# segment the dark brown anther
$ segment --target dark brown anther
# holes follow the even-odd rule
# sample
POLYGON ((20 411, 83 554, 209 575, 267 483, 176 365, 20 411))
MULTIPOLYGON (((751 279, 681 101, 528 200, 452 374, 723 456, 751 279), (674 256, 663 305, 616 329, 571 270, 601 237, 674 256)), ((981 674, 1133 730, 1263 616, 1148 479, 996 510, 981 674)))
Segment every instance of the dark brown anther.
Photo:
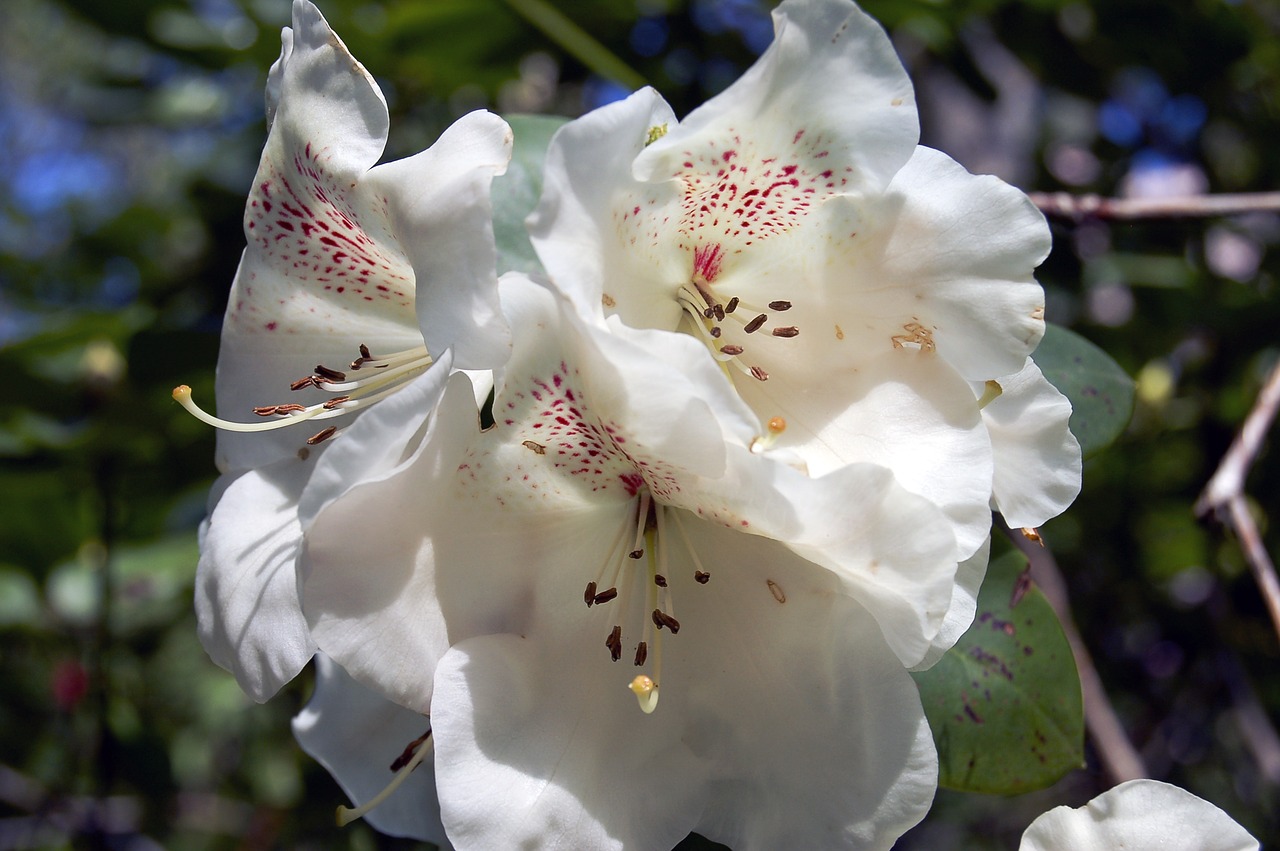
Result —
POLYGON ((647 642, 642 641, 637 645, 634 663, 636 667, 643 666, 647 658, 647 642))
POLYGON ((767 314, 759 314, 744 327, 744 331, 749 334, 754 332, 764 325, 768 318, 767 314))
POLYGON ((655 609, 652 615, 652 619, 655 625, 660 629, 664 627, 668 628, 673 634, 677 634, 680 628, 679 622, 673 617, 663 612, 659 609, 655 609))
POLYGON ((639 549, 629 552, 628 556, 633 559, 640 559, 644 553, 644 549, 639 549))
POLYGON ((278 412, 278 406, 259 406, 253 408, 253 413, 261 417, 272 416, 278 412))
POLYGON ((655 574, 654 578, 654 582, 656 586, 665 588, 668 585, 667 580, 663 575, 659 574, 655 574))
POLYGON ((718 322, 719 321, 723 321, 726 315, 723 307, 717 303, 711 307, 718 322))
POLYGON ((612 661, 618 661, 621 657, 622 644, 621 641, 621 629, 620 625, 615 625, 610 634, 606 640, 605 645, 610 651, 612 661))
POLYGON ((618 596, 618 590, 614 587, 612 587, 596 594, 593 601, 596 605, 600 605, 609 602, 618 596))
POLYGON ((791 309, 793 303, 783 300, 779 300, 775 301, 768 302, 768 306, 771 310, 780 311, 785 311, 791 309))
POLYGON ((710 574, 700 570, 695 570, 694 577, 695 581, 700 584, 707 584, 710 578, 710 574))
POLYGON ((763 381, 768 380, 769 376, 767 372, 758 366, 751 366, 750 371, 751 375, 758 380, 763 381))
POLYGON ((275 406, 275 413, 280 415, 296 412, 301 412, 306 411, 306 407, 300 404, 292 403, 275 406))
POLYGON ((398 757, 393 761, 389 767, 389 771, 396 772, 405 767, 412 759, 417 750, 420 748, 431 735, 431 731, 429 728, 426 733, 409 743, 398 757))
POLYGON ((596 594, 597 586, 596 582, 592 581, 587 584, 583 597, 585 604, 589 608, 594 604, 596 594))
POLYGON ((727 344, 720 347, 719 352, 732 356, 742 355, 744 349, 740 346, 732 344, 727 344))
POLYGON ((722 332, 720 326, 714 326, 708 330, 712 338, 719 338, 722 332))
POLYGON ((372 360, 371 352, 368 347, 364 344, 359 344, 359 350, 362 360, 372 360))
POLYGON ((349 401, 351 397, 347 395, 335 397, 323 403, 322 407, 327 410, 332 410, 340 406, 345 402, 349 401))
POLYGON ((290 384, 290 391, 298 391, 308 387, 316 386, 314 376, 308 376, 306 377, 295 381, 290 384))
POLYGON ((791 338, 798 336, 799 332, 798 328, 795 326, 786 326, 772 329, 772 335, 776 337, 791 338))
POLYGON ((731 314, 736 310, 739 304, 739 299, 737 296, 730 298, 724 309, 726 314, 731 314))
POLYGON ((701 312, 705 319, 710 319, 714 318, 714 312, 712 308, 708 307, 701 312))
POLYGON ((337 431, 337 427, 331 426, 306 439, 307 445, 316 445, 334 436, 337 431))
POLYGON ((316 376, 325 379, 338 382, 345 381, 346 377, 345 373, 328 368, 322 365, 317 365, 314 371, 316 376))

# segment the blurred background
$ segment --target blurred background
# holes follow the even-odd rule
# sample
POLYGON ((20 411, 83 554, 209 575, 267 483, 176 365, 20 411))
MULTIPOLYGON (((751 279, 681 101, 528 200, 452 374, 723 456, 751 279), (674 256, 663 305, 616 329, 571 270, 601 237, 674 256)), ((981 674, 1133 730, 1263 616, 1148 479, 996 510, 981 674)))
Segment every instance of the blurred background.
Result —
MULTIPOLYGON (((413 848, 358 824, 340 831, 331 822, 342 792, 294 746, 287 721, 307 699, 309 673, 264 707, 252 704, 199 647, 191 607, 197 528, 213 476, 213 434, 169 400, 179 382, 210 400, 221 313, 242 248, 241 211, 264 138, 262 87, 290 12, 287 0, 5 0, 0 3, 0 372, 14 381, 0 406, 0 848, 413 848)), ((1193 518, 1192 506, 1280 353, 1279 216, 1254 215, 1134 222, 1054 222, 1055 250, 1041 270, 1050 319, 1095 340, 1137 380, 1138 410, 1120 442, 1086 464, 1084 492, 1072 510, 1042 530, 1069 583, 1073 611, 1124 726, 1151 773, 1219 804, 1263 841, 1280 848, 1280 645, 1235 542, 1193 518)), ((1142 196, 1280 190, 1280 6, 1269 0, 868 0, 864 6, 887 26, 918 88, 925 142, 1028 190, 1142 196)), ((384 88, 393 117, 388 159, 425 148, 452 119, 471 109, 575 115, 651 83, 683 114, 730 83, 771 40, 770 2, 746 0, 320 0, 322 12, 384 88)), ((1090 745, 1088 766, 1048 790, 1008 799, 942 791, 928 820, 900 842, 900 849, 1012 849, 1033 816, 1056 804, 1080 805, 1109 784, 1090 745)), ((1280 467, 1274 452, 1257 463, 1248 488, 1263 529, 1280 506, 1280 467)))

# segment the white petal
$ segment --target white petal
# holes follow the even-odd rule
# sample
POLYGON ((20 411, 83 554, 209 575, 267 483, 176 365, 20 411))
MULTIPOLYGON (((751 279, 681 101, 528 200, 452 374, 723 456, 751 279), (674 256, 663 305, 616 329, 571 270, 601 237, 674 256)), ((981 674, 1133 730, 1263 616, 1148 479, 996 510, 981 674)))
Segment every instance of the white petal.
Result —
POLYGON ((776 156, 805 137, 814 155, 841 168, 848 181, 844 191, 860 193, 879 191, 909 158, 918 138, 918 122, 911 83, 883 28, 852 3, 841 0, 791 0, 774 10, 775 39, 759 60, 730 87, 687 116, 677 131, 654 143, 636 163, 637 176, 645 180, 678 172, 688 147, 695 139, 718 140, 721 150, 731 150, 734 135, 776 156))
POLYGON ((672 501, 722 526, 782 542, 795 553, 833 572, 844 593, 858 601, 876 619, 889 645, 906 666, 920 663, 943 622, 951 602, 959 557, 950 524, 935 504, 900 487, 888 469, 865 463, 847 465, 813 480, 785 465, 741 451, 730 452, 730 473, 722 480, 701 482, 701 491, 672 501))
POLYGON ((1171 848, 1185 848, 1200 851, 1257 851, 1260 843, 1219 808, 1178 787, 1156 781, 1141 779, 1124 783, 1100 795, 1081 808, 1058 807, 1038 817, 1024 833, 1020 851, 1075 851, 1079 849, 1123 848, 1127 851, 1159 851, 1171 848))
MULTIPOLYGON (((388 766, 415 740, 429 728, 429 718, 395 704, 358 684, 327 656, 316 655, 316 687, 310 701, 293 720, 293 732, 301 748, 324 766, 356 805, 363 805, 383 790, 395 775, 388 766)), ((450 850, 441 821, 435 786, 434 759, 422 762, 395 792, 364 816, 364 820, 386 834, 428 841, 450 850)))
POLYGON ((994 503, 1012 528, 1037 527, 1064 511, 1075 499, 1081 488, 1082 464, 1080 446, 1067 425, 1072 411, 1070 402, 1046 379, 1029 357, 1020 372, 997 379, 1003 393, 983 408, 982 415, 990 435, 995 458, 994 503))
POLYGON ((203 539, 196 579, 195 604, 201 641, 213 661, 235 674, 238 684, 257 701, 266 701, 303 668, 316 649, 300 608, 296 566, 302 536, 297 515, 297 499, 311 471, 311 465, 293 458, 239 476, 227 486, 213 511, 203 539))
POLYGON ((656 91, 645 88, 620 101, 593 111, 561 128, 553 137, 547 151, 542 198, 527 222, 531 240, 556 289, 568 295, 585 317, 599 316, 603 306, 618 309, 633 326, 674 329, 681 312, 674 300, 665 297, 687 274, 687 262, 681 251, 655 238, 642 239, 633 232, 638 227, 667 232, 661 222, 651 220, 645 210, 675 209, 683 190, 673 181, 647 186, 636 183, 630 164, 644 148, 650 128, 676 125, 675 114, 656 91))
MULTIPOLYGON (((932 353, 909 350, 892 350, 848 364, 830 356, 825 369, 781 368, 765 383, 746 377, 736 380, 741 395, 763 418, 782 417, 787 429, 777 438, 778 447, 795 451, 806 462, 810 474, 816 476, 850 463, 868 462, 889 468, 903 487, 936 503, 952 521, 961 559, 970 556, 986 539, 990 526, 990 502, 993 473, 992 447, 970 387, 944 360, 932 353)), ((777 340, 773 347, 782 348, 795 340, 777 340)), ((764 360, 770 370, 776 369, 774 361, 764 360)))
POLYGON ((736 849, 819 848, 885 848, 927 813, 936 787, 937 763, 932 738, 912 680, 885 643, 874 620, 855 602, 835 592, 833 581, 771 541, 760 541, 706 524, 689 532, 695 548, 705 559, 712 576, 707 585, 676 587, 682 630, 667 640, 663 702, 688 688, 693 734, 687 737, 693 752, 714 765, 710 802, 696 831, 736 849))
POLYGON ((958 565, 952 599, 943 624, 933 639, 929 650, 920 662, 910 667, 912 671, 927 670, 937 663, 970 627, 974 619, 979 591, 987 570, 991 543, 989 538, 978 551, 958 565))
POLYGON ((610 663, 602 645, 563 635, 547 640, 500 634, 457 643, 442 660, 438 669, 433 713, 442 816, 449 836, 458 849, 538 847, 547 850, 671 848, 691 830, 704 805, 706 768, 682 740, 684 718, 678 698, 647 717, 639 711, 624 669, 610 663))
POLYGON ((471 369, 493 368, 501 364, 509 354, 509 333, 498 303, 495 248, 489 192, 493 177, 504 172, 511 157, 513 137, 508 125, 494 114, 477 111, 458 119, 430 148, 410 158, 378 166, 367 175, 369 193, 382 193, 390 204, 393 228, 416 276, 418 318, 430 352, 453 349, 459 367, 471 369))
POLYGON ((847 208, 860 225, 852 236, 843 229, 834 233, 834 270, 845 269, 843 286, 832 279, 833 316, 814 315, 813 322, 835 321, 849 340, 874 351, 915 339, 928 341, 968 379, 981 380, 1018 371, 1043 334, 1043 293, 1032 272, 1048 253, 1051 238, 1043 216, 1023 193, 994 177, 971 175, 946 155, 921 146, 881 196, 867 200, 836 198, 827 204, 847 208))

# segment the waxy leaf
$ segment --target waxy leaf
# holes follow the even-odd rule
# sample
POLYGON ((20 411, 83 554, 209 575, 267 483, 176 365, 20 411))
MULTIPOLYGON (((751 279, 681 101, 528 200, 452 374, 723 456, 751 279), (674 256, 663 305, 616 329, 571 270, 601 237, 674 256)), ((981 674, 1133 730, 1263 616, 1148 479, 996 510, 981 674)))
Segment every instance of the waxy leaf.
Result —
POLYGON ((1024 578, 1025 559, 1020 553, 1011 552, 991 562, 980 593, 974 625, 932 669, 914 674, 939 755, 940 786, 961 791, 1004 794, 1017 794, 1049 786, 1071 770, 1083 766, 1083 710, 1079 678, 1070 649, 1057 618, 1041 592, 1024 578))
POLYGON ((529 240, 524 221, 537 204, 542 192, 545 155, 551 137, 568 119, 552 116, 518 115, 506 118, 514 133, 513 156, 506 173, 494 179, 492 191, 494 231, 498 255, 497 270, 499 274, 509 271, 541 273, 542 266, 529 240))
POLYGON ((1134 406, 1134 382, 1109 355, 1088 340, 1062 327, 1049 324, 1043 339, 1033 356, 1046 378, 1072 402, 1073 412, 1068 425, 1080 444, 1084 457, 1095 454, 1113 442, 1128 424, 1134 406))

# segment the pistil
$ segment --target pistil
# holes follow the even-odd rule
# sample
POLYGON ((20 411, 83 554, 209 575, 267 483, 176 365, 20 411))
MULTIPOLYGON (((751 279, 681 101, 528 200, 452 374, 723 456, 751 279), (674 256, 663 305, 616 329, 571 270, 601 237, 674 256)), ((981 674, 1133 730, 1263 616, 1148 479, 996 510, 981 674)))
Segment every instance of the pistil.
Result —
POLYGON ((335 815, 337 826, 342 827, 364 816, 382 803, 399 788, 413 771, 433 751, 433 740, 430 729, 426 734, 415 741, 416 747, 407 761, 402 757, 393 764, 393 770, 399 769, 387 786, 373 798, 361 806, 353 808, 338 805, 335 815))

